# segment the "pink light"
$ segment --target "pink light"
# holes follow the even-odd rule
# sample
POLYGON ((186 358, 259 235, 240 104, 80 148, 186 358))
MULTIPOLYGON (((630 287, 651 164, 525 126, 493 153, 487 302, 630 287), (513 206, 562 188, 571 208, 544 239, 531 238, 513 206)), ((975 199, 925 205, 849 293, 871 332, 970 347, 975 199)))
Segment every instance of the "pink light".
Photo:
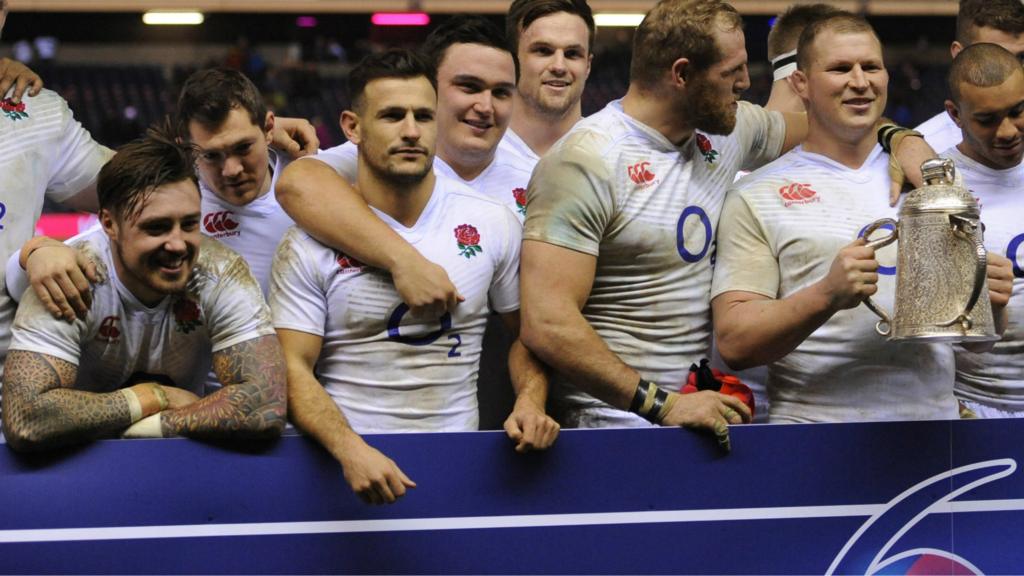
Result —
POLYGON ((374 25, 383 26, 425 26, 429 24, 430 19, 428 14, 420 12, 394 13, 386 13, 380 12, 372 14, 371 21, 374 25))
POLYGON ((296 25, 299 27, 308 28, 312 28, 317 26, 317 19, 312 16, 299 16, 296 20, 296 25))

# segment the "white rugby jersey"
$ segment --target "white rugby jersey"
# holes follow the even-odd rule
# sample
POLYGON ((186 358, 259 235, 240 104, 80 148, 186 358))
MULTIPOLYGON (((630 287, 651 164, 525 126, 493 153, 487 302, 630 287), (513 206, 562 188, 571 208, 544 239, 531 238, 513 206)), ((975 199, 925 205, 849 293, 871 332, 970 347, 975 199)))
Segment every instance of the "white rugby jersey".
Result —
POLYGON ((428 259, 442 266, 465 299, 453 313, 431 318, 414 318, 397 294, 390 276, 317 242, 296 227, 288 231, 275 257, 270 300, 275 327, 323 336, 322 350, 316 365, 317 376, 357 432, 450 431, 477 430, 478 424, 476 380, 484 326, 490 309, 503 313, 519 309, 518 272, 521 227, 510 210, 458 183, 438 175, 434 191, 414 227, 406 227, 379 210, 375 213, 428 259))
MULTIPOLYGON (((6 100, 0 103, 0 173, 4 182, 0 188, 0 258, 3 263, 34 235, 36 223, 40 216, 45 196, 57 202, 66 201, 94 182, 101 167, 112 155, 111 151, 95 142, 87 131, 74 118, 66 102, 55 92, 43 89, 38 96, 23 98, 23 108, 12 105, 6 100)), ((16 306, 5 290, 0 290, 0 371, 10 342, 10 332, 16 306)))
POLYGON ((962 140, 962 131, 956 124, 945 110, 916 127, 915 130, 921 133, 927 142, 935 152, 940 153, 959 144, 962 140))
POLYGON ((62 359, 78 366, 75 388, 95 392, 109 392, 143 380, 158 380, 202 395, 213 353, 248 340, 275 333, 258 285, 241 257, 215 240, 202 237, 199 255, 186 293, 167 296, 154 307, 146 307, 120 282, 113 265, 109 240, 101 228, 81 235, 75 244, 92 258, 106 281, 93 285, 92 306, 85 320, 76 319, 73 324, 52 318, 31 289, 26 291, 15 318, 11 349, 37 352, 62 359))
MULTIPOLYGON (((519 157, 499 147, 492 161, 484 171, 472 180, 466 180, 461 177, 440 157, 434 156, 433 165, 434 172, 464 184, 476 191, 508 206, 519 218, 521 223, 525 218, 526 208, 526 191, 532 171, 533 165, 523 163, 519 157)), ((349 141, 343 144, 318 153, 315 158, 326 163, 350 183, 355 181, 358 165, 358 147, 349 141)))
POLYGON ((967 157, 954 147, 946 151, 943 156, 954 160, 958 172, 966 185, 982 205, 981 217, 984 224, 984 242, 988 250, 1007 257, 1013 262, 1013 294, 1007 309, 1008 325, 1005 333, 989 352, 981 353, 968 352, 960 347, 956 347, 956 393, 960 397, 992 407, 1015 412, 1024 411, 1024 294, 1024 221, 1021 216, 1024 212, 1024 163, 1005 171, 989 168, 967 157))
MULTIPOLYGON (((822 155, 807 152, 799 147, 741 181, 726 202, 719 231, 718 257, 711 298, 728 291, 746 291, 781 300, 825 277, 838 251, 856 239, 868 225, 880 218, 896 218, 897 210, 888 205, 888 158, 877 145, 859 169, 850 169, 822 155)), ((891 342, 874 331, 877 318, 864 304, 836 313, 789 354, 769 366, 768 388, 771 422, 834 422, 957 418, 958 412, 953 392, 954 364, 952 345, 891 342)), ((873 300, 891 313, 895 296, 897 245, 891 244, 875 252, 880 265, 878 288, 873 300)))
POLYGON ((524 168, 532 172, 533 169, 541 157, 530 148, 522 138, 509 127, 499 142, 498 150, 517 158, 524 168))
MULTIPOLYGON (((711 336, 709 292, 715 255, 714 240, 722 204, 737 170, 756 167, 778 156, 785 138, 783 115, 740 101, 735 129, 730 136, 696 134, 678 148, 659 132, 627 116, 617 100, 599 112, 580 121, 537 164, 530 184, 524 239, 546 242, 597 257, 594 283, 582 314, 615 354, 644 377, 675 391, 685 382, 690 364, 709 356, 711 336)), ((555 395, 563 395, 566 408, 607 406, 563 381, 555 395)))
POLYGON ((269 293, 271 264, 278 245, 284 234, 294 223, 277 202, 275 192, 277 179, 289 161, 271 150, 272 183, 270 191, 262 196, 243 206, 237 206, 223 200, 200 181, 202 220, 202 232, 208 236, 215 238, 234 250, 244 258, 261 287, 264 295, 269 293))

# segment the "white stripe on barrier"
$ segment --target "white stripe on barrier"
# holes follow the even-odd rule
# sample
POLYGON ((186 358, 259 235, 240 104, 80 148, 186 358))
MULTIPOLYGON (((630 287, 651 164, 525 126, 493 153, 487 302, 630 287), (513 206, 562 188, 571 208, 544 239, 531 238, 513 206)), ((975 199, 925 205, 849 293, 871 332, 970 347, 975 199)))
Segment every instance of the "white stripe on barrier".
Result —
MULTIPOLYGON (((431 518, 300 522, 210 524, 7 530, 0 531, 0 543, 13 543, 181 538, 194 537, 224 537, 413 531, 608 525, 714 521, 728 521, 869 516, 881 512, 885 504, 861 505, 751 508, 633 512, 431 518)), ((1024 510, 1024 499, 952 502, 952 512, 979 512, 1013 510, 1024 510)))

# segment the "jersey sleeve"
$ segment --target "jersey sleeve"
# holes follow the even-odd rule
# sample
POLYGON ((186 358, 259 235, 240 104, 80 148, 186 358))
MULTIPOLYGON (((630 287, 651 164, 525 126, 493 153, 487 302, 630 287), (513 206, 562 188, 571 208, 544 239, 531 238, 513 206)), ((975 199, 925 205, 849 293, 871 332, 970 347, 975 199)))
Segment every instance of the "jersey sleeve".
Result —
POLYGON ((63 108, 61 116, 62 126, 60 134, 59 150, 55 157, 47 187, 47 196, 56 202, 64 202, 95 182, 101 168, 113 155, 113 151, 97 143, 75 118, 65 102, 61 98, 63 108))
MULTIPOLYGON (((355 183, 357 175, 358 159, 358 149, 356 145, 351 142, 346 143, 324 150, 309 158, 321 161, 328 165, 333 169, 349 183, 355 183)), ((304 161, 309 161, 303 158, 304 161)))
POLYGON ((316 271, 316 262, 304 242, 302 233, 296 228, 292 228, 286 234, 279 246, 273 262, 269 300, 275 328, 295 330, 319 336, 324 336, 327 316, 327 300, 320 276, 316 271))
POLYGON ((737 113, 737 125, 734 132, 742 139, 742 147, 746 152, 741 166, 742 170, 752 171, 777 158, 781 153, 786 134, 786 125, 784 116, 779 112, 766 110, 760 106, 741 101, 737 113))
POLYGON ((86 321, 77 318, 72 324, 56 319, 45 309, 33 290, 26 290, 19 306, 13 323, 10 350, 21 350, 39 353, 62 359, 77 366, 80 358, 82 338, 86 331, 86 321))
POLYGON ((777 259, 762 225, 743 195, 734 189, 729 192, 721 215, 717 237, 717 253, 711 294, 711 298, 730 291, 746 291, 772 298, 777 298, 780 282, 780 269, 777 259))
POLYGON ((492 309, 499 313, 511 312, 519 309, 520 305, 519 282, 519 267, 522 230, 517 217, 506 207, 502 212, 502 219, 504 243, 503 249, 496 263, 496 271, 489 290, 489 300, 492 309))
MULTIPOLYGON (((248 340, 275 333, 272 325, 269 309, 263 299, 261 289, 248 267, 243 258, 231 252, 233 259, 218 276, 209 291, 204 291, 199 298, 206 314, 212 347, 214 353, 248 340)), ((183 312, 175 309, 176 316, 183 312)))
POLYGON ((536 240, 596 256, 605 230, 614 215, 614 201, 610 175, 599 156, 580 147, 577 142, 568 142, 557 151, 542 158, 535 169, 528 188, 527 215, 523 236, 524 240, 536 240))

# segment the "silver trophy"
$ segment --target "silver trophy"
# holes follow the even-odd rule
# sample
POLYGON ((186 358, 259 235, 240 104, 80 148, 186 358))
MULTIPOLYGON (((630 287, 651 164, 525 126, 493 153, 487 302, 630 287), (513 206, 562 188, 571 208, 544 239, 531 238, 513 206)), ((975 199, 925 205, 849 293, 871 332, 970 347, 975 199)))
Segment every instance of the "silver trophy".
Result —
POLYGON ((881 319, 876 325, 876 332, 893 340, 968 342, 997 340, 992 309, 988 295, 986 270, 987 252, 984 247, 979 205, 967 189, 956 185, 953 160, 936 158, 921 164, 925 185, 909 193, 900 208, 898 222, 888 218, 875 221, 863 233, 868 239, 872 232, 888 224, 894 230, 889 235, 867 242, 876 250, 899 239, 895 306, 891 317, 868 297, 863 303, 881 319))

